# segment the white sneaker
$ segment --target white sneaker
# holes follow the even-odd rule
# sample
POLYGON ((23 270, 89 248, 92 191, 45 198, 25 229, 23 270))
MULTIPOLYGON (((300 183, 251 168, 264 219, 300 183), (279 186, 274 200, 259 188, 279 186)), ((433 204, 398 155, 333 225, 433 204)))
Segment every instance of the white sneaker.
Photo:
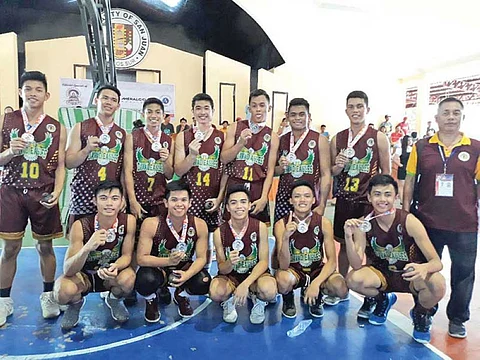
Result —
POLYGON ((264 322, 265 318, 265 307, 267 306, 268 302, 260 300, 257 298, 255 301, 250 314, 250 322, 253 324, 260 324, 264 322))
POLYGON ((13 299, 10 297, 0 297, 0 326, 2 326, 6 323, 7 319, 7 317, 13 314, 13 299))
POLYGON ((40 296, 40 300, 42 311, 42 315, 44 319, 54 318, 59 316, 60 314, 60 309, 58 303, 54 300, 52 291, 48 291, 50 292, 43 292, 40 296))
POLYGON ((325 305, 334 306, 341 302, 349 300, 349 294, 346 294, 348 295, 345 298, 341 298, 337 296, 326 295, 323 300, 325 305))
POLYGON ((234 297, 232 296, 227 300, 221 303, 221 305, 223 308, 223 320, 228 323, 234 323, 237 321, 238 315, 235 306, 234 301, 234 297))

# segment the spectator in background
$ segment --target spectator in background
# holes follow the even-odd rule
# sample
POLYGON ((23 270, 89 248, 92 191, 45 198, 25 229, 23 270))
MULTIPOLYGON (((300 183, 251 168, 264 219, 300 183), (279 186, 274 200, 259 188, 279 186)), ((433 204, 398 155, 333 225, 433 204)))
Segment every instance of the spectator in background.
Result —
POLYGON ((180 124, 176 126, 176 132, 177 134, 185 130, 188 130, 190 128, 188 124, 187 125, 187 120, 185 118, 181 118, 180 120, 180 124))
POLYGON ((410 135, 414 144, 419 140, 418 137, 418 133, 416 132, 412 132, 410 135))
POLYGON ((395 127, 395 132, 393 132, 390 136, 391 144, 393 145, 396 143, 405 136, 405 134, 402 129, 400 124, 395 127))
POLYGON ((289 123, 287 119, 284 117, 282 120, 280 125, 277 131, 277 134, 280 136, 292 130, 289 123))
POLYGON ((379 131, 387 135, 388 137, 388 130, 386 126, 385 125, 381 125, 379 129, 379 131))
POLYGON ((171 119, 170 118, 170 114, 166 114, 164 120, 164 121, 161 125, 161 131, 167 135, 171 136, 172 135, 174 134, 174 128, 173 124, 170 123, 171 119))
POLYGON ((15 111, 14 110, 13 107, 9 106, 6 106, 4 109, 4 114, 10 113, 15 111))
POLYGON ((373 129, 374 129, 374 124, 373 123, 369 123, 368 126, 369 127, 373 129))
POLYGON ((403 190, 405 182, 406 175, 406 171, 407 163, 411 153, 414 142, 412 137, 406 134, 401 141, 401 153, 399 158, 400 162, 398 170, 398 191, 401 204, 403 203, 403 190))
POLYGON ((427 121, 427 125, 426 134, 428 135, 429 132, 429 130, 432 135, 430 135, 428 136, 432 136, 435 132, 434 128, 432 126, 432 121, 427 121), (433 133, 432 131, 433 130, 433 133))
POLYGON ((402 120, 396 127, 400 126, 405 136, 410 134, 410 126, 408 121, 408 117, 405 116, 402 120))
POLYGON ((225 134, 226 134, 228 129, 229 123, 229 122, 225 120, 221 123, 222 127, 219 130, 223 132, 225 134))
POLYGON ((386 131, 381 131, 388 134, 392 132, 393 128, 393 127, 390 121, 390 117, 389 115, 385 115, 385 120, 380 124, 380 128, 383 127, 385 127, 386 131))
POLYGON ((424 138, 428 138, 432 136, 436 133, 435 129, 431 128, 429 130, 428 128, 426 135, 425 134, 424 138))
POLYGON ((326 131, 326 125, 322 124, 320 130, 320 134, 326 137, 327 137, 328 140, 330 140, 330 135, 328 131, 326 131))

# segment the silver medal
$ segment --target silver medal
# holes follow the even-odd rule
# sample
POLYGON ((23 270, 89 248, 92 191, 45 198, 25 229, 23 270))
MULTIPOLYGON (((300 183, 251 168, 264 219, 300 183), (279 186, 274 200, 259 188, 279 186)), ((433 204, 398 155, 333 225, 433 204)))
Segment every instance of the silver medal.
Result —
POLYGON ((28 133, 23 133, 25 134, 22 134, 21 138, 27 142, 30 143, 34 142, 34 136, 32 134, 28 133))
POLYGON ((102 134, 99 138, 100 142, 104 144, 108 144, 110 141, 110 136, 107 134, 102 134))
POLYGON ((366 220, 359 225, 359 229, 363 232, 369 232, 371 230, 372 226, 370 222, 366 220))
POLYGON ((287 160, 291 163, 295 161, 297 159, 295 154, 291 152, 287 155, 287 160))
POLYGON ((111 243, 111 242, 115 241, 116 236, 115 231, 114 231, 110 229, 107 234, 107 237, 106 241, 107 243, 111 243))
POLYGON ((241 240, 238 239, 233 242, 232 247, 234 250, 239 251, 243 250, 244 246, 244 244, 242 240, 241 240))
POLYGON ((177 251, 182 252, 186 252, 187 248, 187 244, 183 242, 181 242, 177 244, 176 249, 177 251))
POLYGON ((151 149, 156 152, 160 152, 159 151, 162 147, 160 143, 158 142, 153 142, 151 146, 151 149))
POLYGON ((355 155, 355 150, 352 148, 347 148, 345 151, 345 156, 347 156, 349 158, 353 158, 355 155))
POLYGON ((306 223, 302 222, 300 222, 297 226, 297 230, 301 233, 306 233, 308 230, 308 225, 306 223))
POLYGON ((197 131, 195 133, 195 139, 199 141, 202 141, 203 140, 205 136, 203 132, 197 131))

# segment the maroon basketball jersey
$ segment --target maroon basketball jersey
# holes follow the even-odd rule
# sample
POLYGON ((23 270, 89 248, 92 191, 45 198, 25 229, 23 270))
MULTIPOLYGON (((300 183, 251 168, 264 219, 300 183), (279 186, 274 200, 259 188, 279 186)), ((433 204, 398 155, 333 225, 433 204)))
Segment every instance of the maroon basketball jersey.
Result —
MULTIPOLYGON (((84 265, 82 271, 86 272, 98 270, 101 266, 115 262, 122 254, 123 241, 127 233, 128 215, 123 213, 118 213, 118 224, 115 230, 115 239, 111 242, 106 242, 104 245, 100 246, 95 250, 90 252, 84 265)), ((83 244, 87 243, 96 230, 95 229, 95 215, 91 215, 80 219, 83 232, 83 244)))
MULTIPOLYGON (((153 256, 164 258, 168 258, 172 250, 176 248, 179 243, 167 224, 166 218, 160 216, 157 217, 158 221, 157 229, 153 239, 151 254, 153 256)), ((195 217, 192 215, 187 215, 188 219, 187 228, 187 233, 185 241, 186 247, 185 258, 175 267, 179 269, 183 267, 186 262, 193 262, 193 257, 195 253, 196 244, 198 237, 197 230, 196 232, 195 217)), ((180 231, 179 235, 181 235, 180 231)))
MULTIPOLYGON (((266 125, 261 131, 256 134, 254 134, 247 144, 248 147, 244 146, 237 155, 235 160, 226 165, 227 174, 231 177, 246 182, 254 182, 262 180, 267 176, 268 161, 271 145, 272 129, 266 125)), ((238 140, 243 129, 249 128, 248 120, 243 120, 236 123, 237 125, 235 135, 235 144, 238 140)))
MULTIPOLYGON (((19 156, 15 156, 10 162, 5 164, 1 184, 10 186, 21 189, 26 188, 28 189, 39 188, 54 184, 55 180, 55 174, 58 164, 58 156, 61 128, 59 122, 47 115, 38 126, 33 133, 34 139, 21 153, 19 156)), ((21 112, 22 111, 18 110, 12 113, 6 114, 2 131, 3 151, 9 148, 11 139, 20 137, 26 132, 21 112)))
MULTIPOLYGON (((71 200, 69 209, 70 215, 78 215, 95 213, 96 209, 92 201, 95 187, 101 182, 107 180, 113 180, 120 181, 123 162, 125 135, 125 131, 117 125, 115 123, 109 133, 110 139, 109 143, 103 144, 89 154, 86 160, 78 167, 74 171, 74 176, 71 185, 71 200)), ((88 137, 95 136, 99 137, 103 134, 93 117, 82 122, 80 134, 81 144, 82 149, 87 145, 88 137)))
MULTIPOLYGON (((246 231, 242 238, 243 248, 239 251, 240 257, 240 261, 234 265, 231 274, 236 275, 251 273, 252 269, 255 267, 259 260, 258 254, 259 252, 260 230, 260 221, 249 216, 249 223, 246 231)), ((235 238, 227 221, 220 226, 220 233, 225 254, 227 261, 230 257, 230 252, 234 250, 232 246, 235 238)))
MULTIPOLYGON (((379 159, 379 153, 377 141, 377 130, 369 128, 360 140, 353 147, 355 154, 346 165, 342 172, 337 176, 338 180, 338 191, 336 195, 341 198, 347 200, 368 203, 367 196, 368 185, 370 178, 378 173, 379 159)), ((347 148, 349 129, 345 129, 336 135, 336 148, 337 154, 343 149, 347 148)))
MULTIPOLYGON (((291 236, 289 240, 290 263, 290 267, 300 271, 311 271, 323 265, 323 241, 322 220, 322 216, 317 213, 313 212, 308 228, 307 233, 300 233, 297 229, 291 236)), ((285 227, 288 222, 290 216, 288 215, 283 218, 285 227)))
MULTIPOLYGON (((192 203, 188 213, 204 220, 208 224, 209 231, 213 231, 218 227, 220 220, 220 215, 219 211, 212 214, 206 212, 205 207, 206 199, 218 197, 223 166, 220 160, 220 155, 224 142, 224 134, 219 130, 214 128, 212 133, 206 140, 202 142, 196 159, 194 164, 191 168, 183 177, 188 184, 192 192, 192 203)), ((188 146, 194 139, 194 133, 192 128, 183 132, 184 136, 184 147, 185 155, 188 156, 189 152, 188 146)))
MULTIPOLYGON (((140 204, 146 204, 154 206, 161 204, 165 196, 167 180, 164 174, 164 162, 159 160, 160 156, 158 151, 152 150, 152 143, 146 135, 144 129, 140 128, 132 131, 133 145, 133 172, 135 196, 140 204)), ((171 152, 172 142, 171 137, 160 131, 160 143, 163 148, 167 148, 171 152)))
MULTIPOLYGON (((275 222, 281 219, 293 209, 289 202, 291 191, 291 187, 294 181, 300 179, 308 181, 314 186, 316 202, 313 207, 317 206, 320 192, 320 165, 318 145, 319 133, 313 130, 309 130, 306 136, 295 152, 296 159, 288 165, 284 173, 280 177, 279 185, 275 205, 275 222)), ((280 137, 278 159, 282 156, 287 156, 290 151, 290 139, 291 133, 289 132, 280 137)))
POLYGON ((426 262, 425 258, 423 254, 416 244, 414 238, 408 235, 406 227, 406 219, 409 213, 401 209, 396 209, 394 220, 389 230, 386 232, 379 226, 376 219, 371 220, 372 229, 367 234, 367 242, 366 251, 367 257, 372 263, 372 265, 382 270, 389 270, 391 271, 402 270, 406 264, 411 262, 420 263, 426 262))

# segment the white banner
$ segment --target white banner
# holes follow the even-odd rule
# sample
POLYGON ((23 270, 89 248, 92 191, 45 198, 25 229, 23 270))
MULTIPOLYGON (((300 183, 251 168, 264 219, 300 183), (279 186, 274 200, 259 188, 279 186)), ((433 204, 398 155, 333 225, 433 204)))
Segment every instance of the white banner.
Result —
MULTIPOLYGON (((121 108, 141 111, 143 103, 148 97, 157 97, 163 102, 165 109, 165 113, 171 115, 172 121, 175 113, 175 86, 168 84, 140 83, 128 82, 118 82, 117 86, 122 94, 121 101, 121 108)), ((60 78, 60 107, 88 107, 88 103, 93 89, 93 80, 60 78)))

